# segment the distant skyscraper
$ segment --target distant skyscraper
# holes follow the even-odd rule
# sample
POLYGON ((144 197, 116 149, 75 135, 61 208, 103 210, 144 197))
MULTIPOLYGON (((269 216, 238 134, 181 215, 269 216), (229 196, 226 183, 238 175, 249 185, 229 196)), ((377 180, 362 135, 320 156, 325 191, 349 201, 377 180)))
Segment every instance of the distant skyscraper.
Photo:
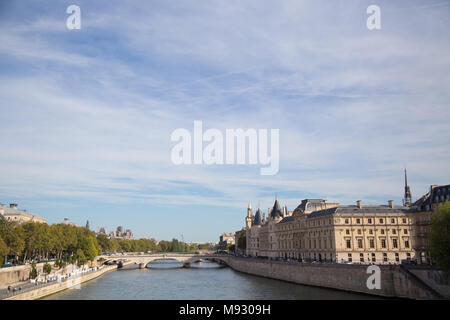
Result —
POLYGON ((403 204, 405 206, 410 206, 412 201, 412 198, 409 185, 408 186, 407 174, 406 167, 404 172, 405 176, 405 186, 403 204))

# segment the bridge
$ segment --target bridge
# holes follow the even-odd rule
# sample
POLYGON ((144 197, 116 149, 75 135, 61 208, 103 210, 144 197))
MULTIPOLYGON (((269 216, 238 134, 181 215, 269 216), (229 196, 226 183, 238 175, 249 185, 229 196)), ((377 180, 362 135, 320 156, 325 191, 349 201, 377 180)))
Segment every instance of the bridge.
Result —
POLYGON ((187 254, 168 253, 166 254, 160 253, 156 254, 143 254, 145 255, 134 254, 118 255, 102 256, 98 257, 104 259, 104 263, 106 263, 114 261, 118 263, 122 262, 122 266, 139 265, 139 268, 144 269, 150 263, 154 261, 163 260, 174 260, 182 263, 184 267, 190 267, 194 263, 204 260, 212 261, 223 265, 227 265, 225 259, 219 255, 207 254, 187 254))

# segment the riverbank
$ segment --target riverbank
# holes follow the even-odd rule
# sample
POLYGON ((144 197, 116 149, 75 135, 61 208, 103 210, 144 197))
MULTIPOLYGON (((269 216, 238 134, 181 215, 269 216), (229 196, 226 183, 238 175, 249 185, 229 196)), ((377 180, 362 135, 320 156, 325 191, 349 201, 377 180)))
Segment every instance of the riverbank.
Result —
POLYGON ((391 298, 424 299, 449 299, 449 285, 439 284, 435 281, 439 276, 439 271, 428 268, 423 268, 422 272, 418 274, 419 267, 407 267, 399 265, 380 265, 380 288, 370 289, 367 285, 367 281, 371 273, 367 272, 368 265, 324 264, 305 264, 296 262, 272 261, 254 258, 244 258, 229 256, 222 256, 218 259, 224 261, 228 266, 237 271, 253 275, 305 285, 327 288, 391 298))
POLYGON ((108 272, 112 271, 117 270, 117 265, 110 266, 104 266, 97 270, 66 279, 63 281, 57 281, 57 282, 44 285, 40 285, 30 290, 12 295, 3 299, 4 300, 34 300, 69 289, 74 289, 81 284, 99 277, 108 272))

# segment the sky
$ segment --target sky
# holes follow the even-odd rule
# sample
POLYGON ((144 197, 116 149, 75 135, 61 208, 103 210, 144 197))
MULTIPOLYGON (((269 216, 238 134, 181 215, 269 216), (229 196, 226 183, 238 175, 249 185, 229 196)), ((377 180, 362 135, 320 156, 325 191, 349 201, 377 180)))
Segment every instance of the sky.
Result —
POLYGON ((402 202, 405 166, 414 200, 426 193, 431 184, 450 184, 450 2, 441 0, 334 0, 270 0, 67 1, 4 0, 0 4, 0 203, 17 202, 21 208, 47 218, 49 223, 61 222, 65 217, 82 226, 89 220, 92 230, 104 225, 110 232, 120 225, 133 231, 136 237, 153 237, 159 240, 176 238, 187 241, 217 241, 221 232, 233 232, 243 227, 248 203, 266 210, 276 198, 291 211, 305 198, 321 198, 346 205, 362 199, 363 204, 383 204, 392 199, 398 204, 402 202), (204 129, 280 129, 279 172, 272 176, 260 176, 260 165, 174 165, 171 160, 171 133, 179 127, 193 131, 194 120, 202 120, 204 129), (368 5, 377 4, 381 10, 381 30, 369 30, 366 25, 368 5), (74 4, 81 8, 81 30, 68 30, 66 7, 74 4))

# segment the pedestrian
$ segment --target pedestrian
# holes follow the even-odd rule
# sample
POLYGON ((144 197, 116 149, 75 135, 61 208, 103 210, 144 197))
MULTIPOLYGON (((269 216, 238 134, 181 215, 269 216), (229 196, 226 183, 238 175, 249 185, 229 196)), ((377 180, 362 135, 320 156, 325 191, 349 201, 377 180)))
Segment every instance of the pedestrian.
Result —
POLYGON ((8 286, 7 291, 8 291, 8 295, 11 291, 11 286, 8 286))

